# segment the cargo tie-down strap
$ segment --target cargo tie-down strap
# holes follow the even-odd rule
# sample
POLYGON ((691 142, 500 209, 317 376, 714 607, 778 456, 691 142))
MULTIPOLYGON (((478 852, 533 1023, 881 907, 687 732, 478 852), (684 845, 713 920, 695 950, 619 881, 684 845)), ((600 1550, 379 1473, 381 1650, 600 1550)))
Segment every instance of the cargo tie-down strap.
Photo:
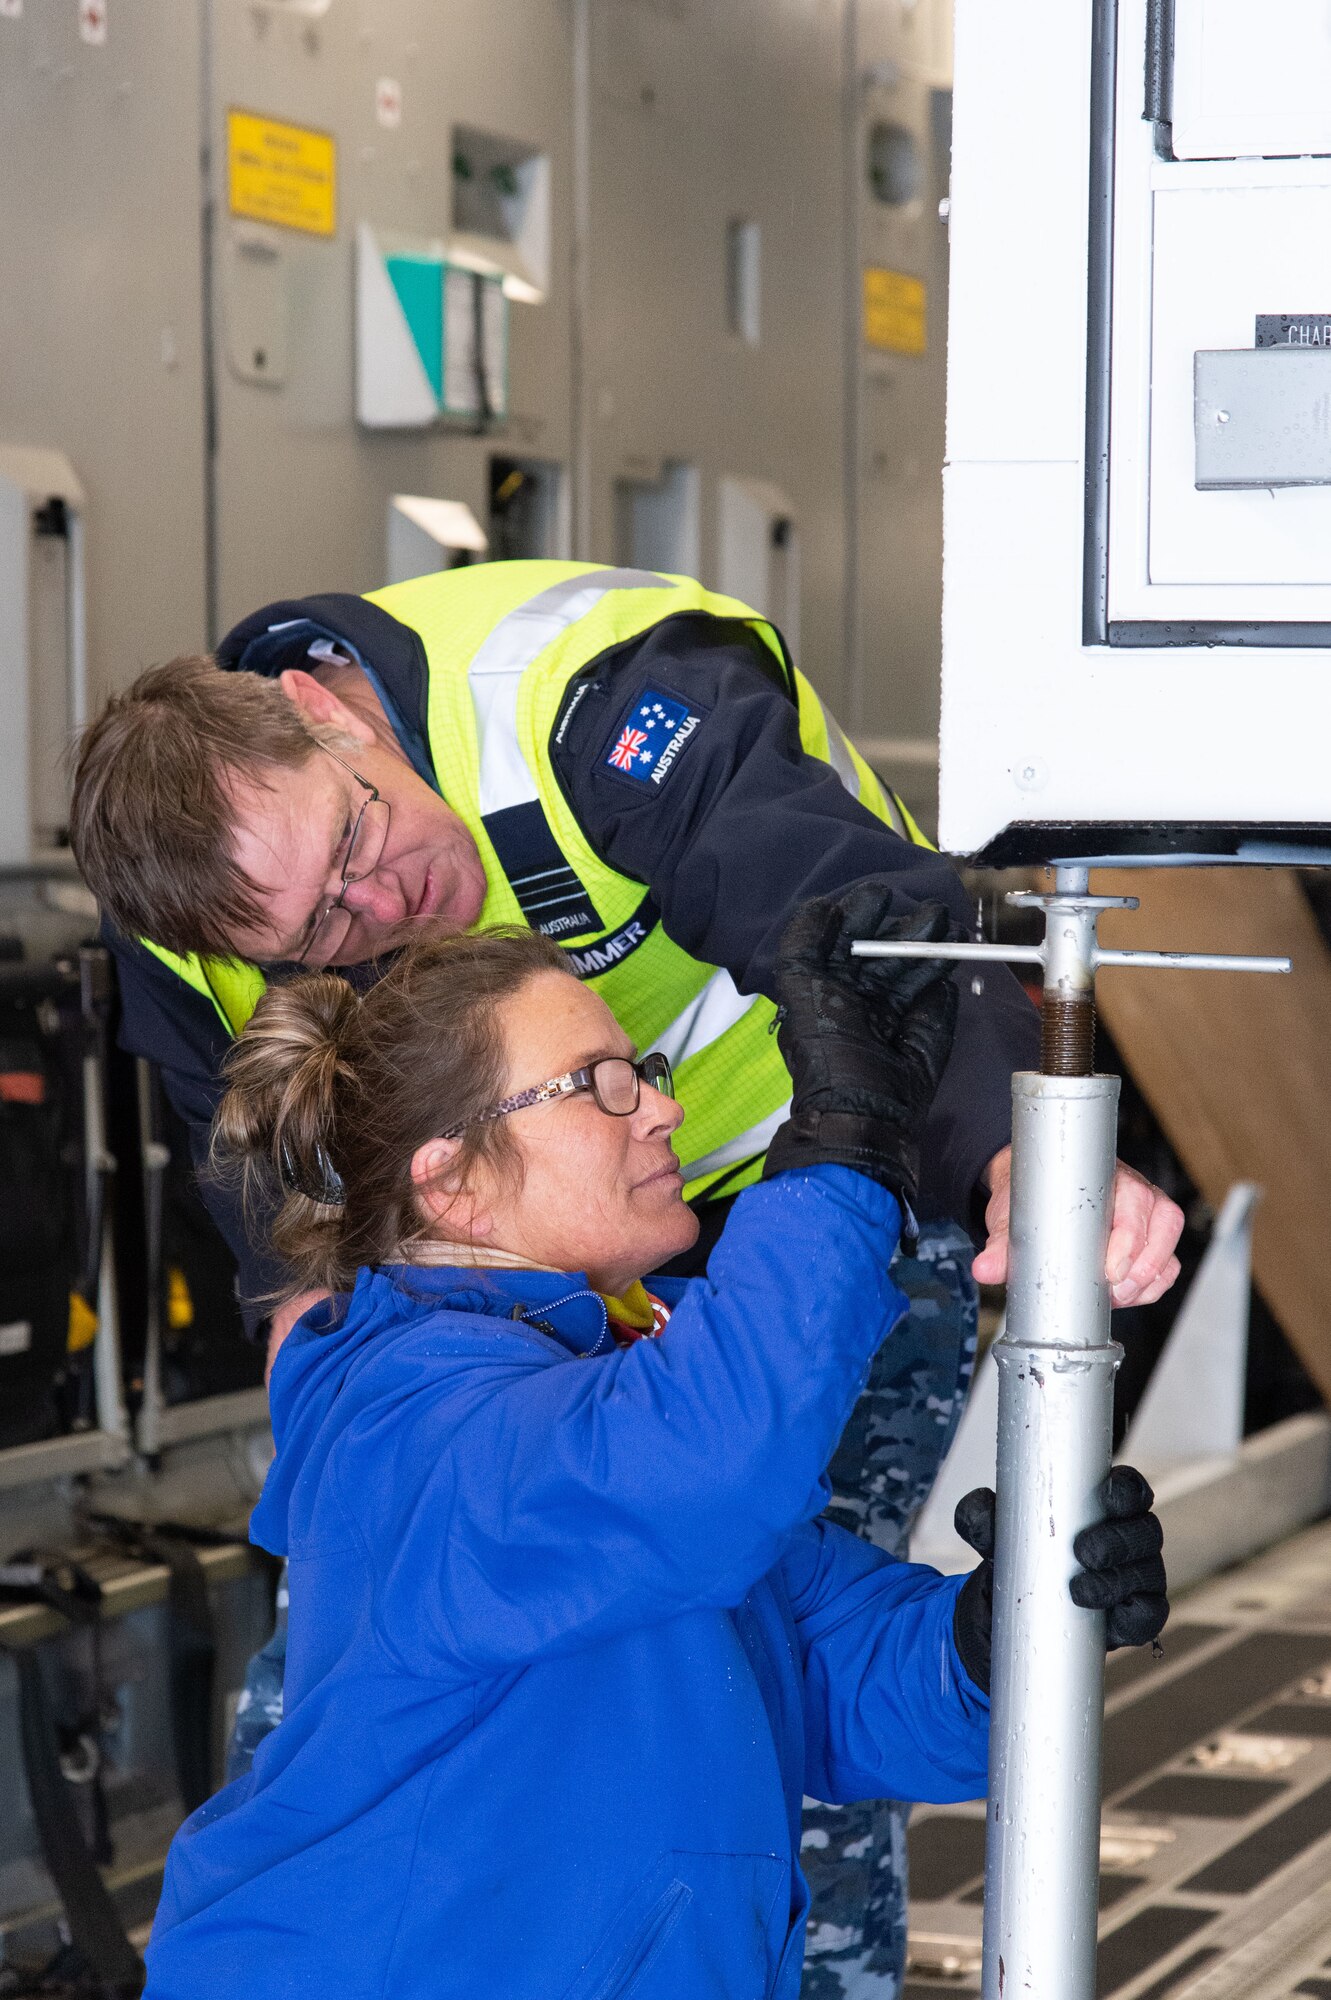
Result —
MULTIPOLYGON (((62 1764, 63 1739, 48 1697, 37 1642, 0 1641, 14 1656, 18 1679, 21 1752, 43 1858, 65 1912, 72 1944, 103 1989, 117 1995, 138 1995, 145 1973, 97 1864, 108 1857, 104 1809, 96 1796, 97 1854, 89 1848, 62 1764)), ((145 1525, 109 1513, 85 1516, 89 1528, 124 1554, 166 1567, 170 1697, 176 1782, 187 1814, 212 1794, 212 1702, 216 1643, 206 1578, 196 1547, 229 1543, 232 1536, 174 1523, 145 1525)), ((94 1699, 100 1695, 99 1640, 103 1589, 82 1563, 61 1557, 32 1557, 0 1564, 0 1601, 44 1604, 73 1626, 89 1629, 94 1649, 94 1699)))
MULTIPOLYGON (((117 1909, 83 1834, 70 1786, 61 1767, 61 1738, 48 1698, 36 1644, 4 1642, 15 1659, 19 1690, 20 1739, 23 1765, 43 1857, 65 1912, 71 1942, 93 1973, 115 1994, 134 1995, 141 1990, 145 1970, 126 1934, 117 1909)), ((44 1562, 33 1559, 0 1565, 0 1600, 44 1603, 70 1623, 92 1629, 95 1650, 101 1614, 102 1587, 81 1565, 71 1562, 44 1562)))

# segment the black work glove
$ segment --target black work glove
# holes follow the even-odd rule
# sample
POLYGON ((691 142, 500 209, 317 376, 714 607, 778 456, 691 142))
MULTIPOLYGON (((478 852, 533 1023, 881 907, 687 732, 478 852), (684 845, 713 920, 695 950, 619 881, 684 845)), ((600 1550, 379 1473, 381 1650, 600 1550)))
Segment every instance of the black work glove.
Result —
MULTIPOLYGON (((1154 1496, 1148 1481, 1134 1468, 1116 1465, 1098 1490, 1104 1516, 1084 1529, 1074 1538, 1074 1553, 1082 1568, 1070 1579, 1070 1596, 1081 1609, 1105 1610, 1107 1651, 1156 1640, 1169 1615, 1161 1523, 1151 1510, 1154 1496)), ((990 1686, 993 1579, 996 1500, 992 1489, 978 1488, 959 1501, 954 1518, 955 1531, 984 1558, 959 1593, 954 1613, 954 1639, 967 1674, 987 1694, 990 1686)))
POLYGON ((782 938, 775 965, 779 1044, 793 1080, 791 1115, 771 1141, 764 1174, 821 1164, 845 1164, 885 1185, 909 1212, 918 1186, 920 1135, 951 1047, 959 996, 948 964, 938 960, 854 958, 849 947, 858 939, 887 938, 938 941, 956 934, 942 905, 923 903, 902 917, 889 914, 899 892, 887 876, 866 878, 837 897, 810 900, 795 913, 782 938))

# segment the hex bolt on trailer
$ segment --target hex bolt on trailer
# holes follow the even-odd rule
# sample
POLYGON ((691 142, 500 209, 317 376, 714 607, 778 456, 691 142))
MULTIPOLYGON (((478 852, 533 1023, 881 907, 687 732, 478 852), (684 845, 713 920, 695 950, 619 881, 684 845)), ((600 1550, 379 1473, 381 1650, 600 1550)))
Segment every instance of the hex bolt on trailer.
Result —
POLYGON ((1104 1655, 1103 1613, 1080 1610, 1070 1599, 1074 1536, 1096 1516, 1096 1492, 1111 1466, 1113 1378, 1123 1352, 1110 1337, 1110 1297, 1104 1275, 1116 1150, 1119 1078, 1093 1074, 1095 973, 1102 966, 1288 973, 1288 958, 1103 949, 1097 941, 1098 914, 1106 908, 1137 908, 1137 898, 1092 896, 1086 867, 1056 866, 1054 894, 1012 893, 1007 901, 1045 911, 1045 939, 1041 945, 862 941, 854 954, 1039 963, 1043 969, 1041 1070, 1014 1075, 1010 1262, 1005 1332, 993 1349, 999 1372, 996 1541, 989 1802, 987 1819, 982 1991, 985 2000, 1091 2000, 1095 1990, 1104 1655))

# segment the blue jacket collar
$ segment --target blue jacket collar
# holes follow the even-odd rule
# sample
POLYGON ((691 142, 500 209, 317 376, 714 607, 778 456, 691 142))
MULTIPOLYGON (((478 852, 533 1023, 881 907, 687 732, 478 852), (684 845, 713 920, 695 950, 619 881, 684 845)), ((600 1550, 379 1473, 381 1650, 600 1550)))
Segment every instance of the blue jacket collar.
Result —
POLYGON ((509 1267, 489 1268, 401 1265, 383 1267, 391 1282, 418 1297, 426 1297, 452 1309, 520 1321, 555 1340, 573 1354, 582 1357, 610 1352, 615 1348, 603 1299, 590 1285, 585 1273, 558 1273, 509 1267))

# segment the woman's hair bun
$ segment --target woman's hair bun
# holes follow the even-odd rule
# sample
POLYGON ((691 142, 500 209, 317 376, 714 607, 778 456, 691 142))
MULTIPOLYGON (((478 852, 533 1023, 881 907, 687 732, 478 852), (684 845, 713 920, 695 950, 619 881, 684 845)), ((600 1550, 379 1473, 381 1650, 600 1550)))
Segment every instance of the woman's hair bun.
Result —
POLYGON ((316 974, 267 989, 242 1036, 229 1053, 225 1067, 229 1087, 219 1108, 214 1131, 215 1152, 253 1161, 261 1157, 282 1191, 326 1207, 337 1207, 343 1199, 343 1184, 334 1162, 339 1094, 353 1073, 349 1047, 357 1026, 361 1003, 352 986, 335 974, 316 974))
POLYGON ((214 1119, 214 1169, 239 1183, 251 1235, 266 1239, 284 1273, 284 1287, 269 1294, 271 1301, 305 1290, 350 1290, 359 1269, 393 1262, 437 1217, 424 1211, 412 1164, 419 1146, 456 1123, 464 1135, 451 1169, 464 1178, 483 1160, 493 1172, 521 1173, 520 1153, 504 1121, 484 1121, 483 1112, 502 1095, 507 1066, 501 1004, 535 976, 573 976, 559 947, 535 931, 508 927, 454 936, 426 927, 405 945, 361 999, 347 980, 333 973, 309 973, 268 989, 226 1060, 227 1089, 214 1119))

